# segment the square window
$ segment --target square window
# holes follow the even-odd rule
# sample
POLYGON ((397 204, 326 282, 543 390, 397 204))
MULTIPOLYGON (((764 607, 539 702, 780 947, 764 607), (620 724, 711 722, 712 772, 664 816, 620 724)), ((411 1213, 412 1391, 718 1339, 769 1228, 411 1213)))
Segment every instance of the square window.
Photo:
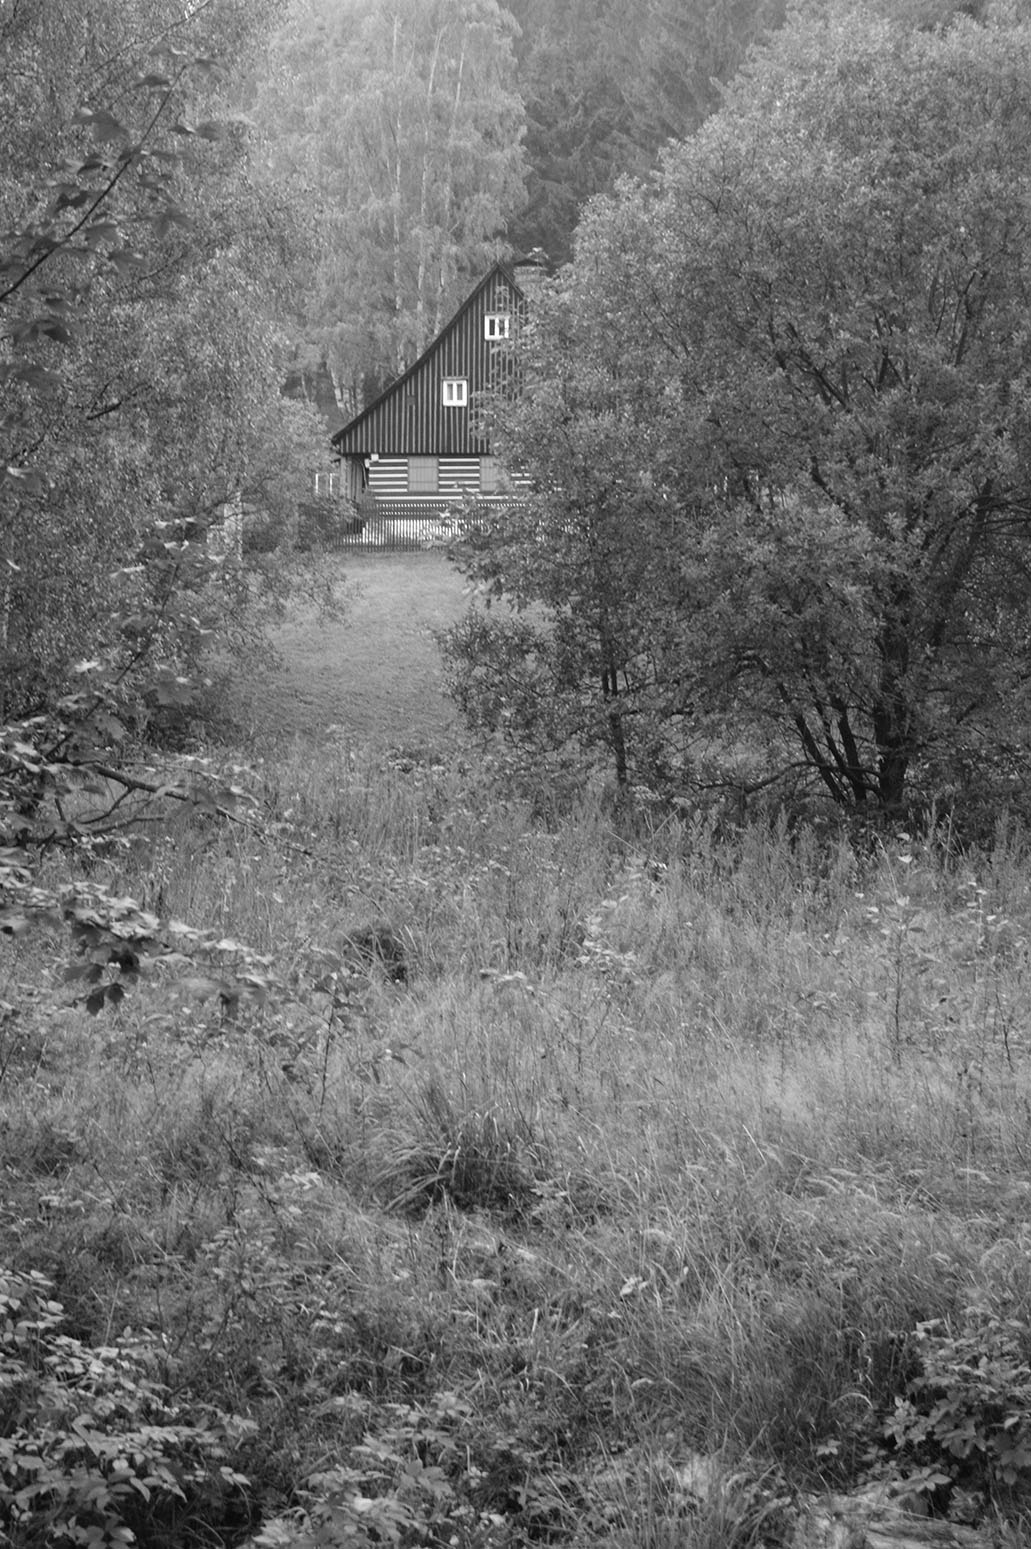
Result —
POLYGON ((445 407, 464 406, 468 405, 468 381, 464 378, 443 379, 442 386, 442 402, 445 407))
POLYGON ((422 457, 417 456, 409 458, 408 475, 408 493, 413 494, 436 494, 438 487, 438 465, 437 458, 432 456, 422 457))
POLYGON ((509 313, 491 313, 484 316, 484 339, 491 341, 504 340, 510 338, 511 318, 509 313))

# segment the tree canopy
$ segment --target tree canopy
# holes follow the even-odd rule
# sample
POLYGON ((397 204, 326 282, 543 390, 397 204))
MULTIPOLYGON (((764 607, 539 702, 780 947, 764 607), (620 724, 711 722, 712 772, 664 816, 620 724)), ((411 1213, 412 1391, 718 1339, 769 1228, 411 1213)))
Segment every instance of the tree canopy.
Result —
POLYGON ((273 317, 282 303, 281 283, 302 242, 286 193, 250 182, 250 128, 230 111, 229 79, 260 41, 273 7, 214 0, 187 9, 169 1, 61 0, 59 6, 20 4, 0 12, 0 62, 13 91, 0 106, 0 141, 12 154, 12 173, 0 197, 0 715, 17 725, 0 742, 0 818, 18 805, 48 758, 78 765, 105 755, 190 691, 186 675, 213 641, 229 641, 255 597, 256 572, 243 566, 232 542, 212 543, 229 502, 259 498, 273 519, 287 522, 316 449, 316 422, 298 406, 281 405, 282 341, 273 317))
POLYGON ((559 627, 533 643, 539 664, 574 638, 594 652, 594 725, 617 729, 616 769, 688 784, 746 735, 755 783, 788 771, 813 775, 839 804, 900 810, 907 801, 1012 789, 1027 753, 1030 366, 1031 179, 1025 149, 1031 113, 1031 29, 1004 15, 915 28, 858 6, 806 6, 740 73, 716 116, 665 154, 658 175, 593 204, 579 230, 575 259, 541 324, 535 387, 507 425, 511 449, 540 473, 536 530, 559 529, 554 542, 492 544, 472 562, 497 585, 552 604, 559 627), (557 599, 571 541, 578 566, 602 564, 590 587, 592 607, 557 599), (601 625, 597 603, 615 588, 620 614, 601 625))
POLYGON ((556 264, 567 262, 581 209, 590 197, 610 190, 621 175, 644 173, 653 166, 657 150, 668 138, 691 133, 719 103, 719 82, 730 80, 750 45, 783 21, 784 0, 654 0, 632 7, 609 0, 509 0, 520 30, 516 40, 519 83, 527 113, 528 200, 509 228, 512 242, 523 249, 542 248, 556 264))

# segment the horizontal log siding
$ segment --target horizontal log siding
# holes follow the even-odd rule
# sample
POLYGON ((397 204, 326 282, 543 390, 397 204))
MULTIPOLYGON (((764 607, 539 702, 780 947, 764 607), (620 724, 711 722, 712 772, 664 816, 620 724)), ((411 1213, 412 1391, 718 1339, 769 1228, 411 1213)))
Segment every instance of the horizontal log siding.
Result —
POLYGON ((408 458, 398 457, 385 458, 381 457, 369 464, 368 480, 370 492, 378 497, 393 498, 408 495, 408 458))
MULTIPOLYGON (((438 464, 438 495, 414 495, 409 494, 408 459, 400 457, 380 458, 369 463, 368 492, 378 501, 403 499, 444 501, 467 494, 479 494, 481 486, 479 458, 440 458, 438 464)), ((527 490, 530 481, 524 474, 509 476, 507 481, 514 490, 527 490)), ((491 495, 503 494, 503 491, 492 490, 491 495)))
POLYGON ((488 498, 495 493, 502 499, 508 490, 525 493, 531 489, 531 478, 525 471, 510 471, 506 469, 503 475, 504 488, 488 492, 488 498))
POLYGON ((492 387, 509 356, 510 344, 484 339, 484 318, 487 313, 521 314, 525 308, 522 296, 498 267, 490 273, 417 363, 333 441, 337 451, 344 455, 367 455, 376 451, 383 460, 403 455, 437 455, 445 459, 489 455, 489 440, 477 431, 477 398, 492 387), (444 408, 440 384, 446 378, 466 378, 469 384, 469 404, 444 408))
POLYGON ((440 494, 463 493, 477 493, 480 487, 480 460, 476 458, 449 458, 441 457, 438 466, 438 490, 440 494))

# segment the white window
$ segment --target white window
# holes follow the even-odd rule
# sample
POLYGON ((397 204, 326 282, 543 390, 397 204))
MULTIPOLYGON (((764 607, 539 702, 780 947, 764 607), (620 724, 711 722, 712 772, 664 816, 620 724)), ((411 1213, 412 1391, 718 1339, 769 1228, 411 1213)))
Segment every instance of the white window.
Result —
POLYGON ((484 339, 491 341, 504 340, 510 337, 511 318, 509 313, 491 313, 484 316, 484 339))
POLYGON ((500 467, 497 457, 488 456, 480 459, 480 491, 484 494, 492 494, 498 491, 500 484, 500 467))
POLYGON ((468 380, 464 378, 452 378, 442 380, 442 402, 445 407, 467 406, 468 402, 468 380))
POLYGON ((408 475, 408 493, 413 494, 436 494, 438 487, 438 462, 436 457, 428 456, 417 456, 409 458, 408 475))

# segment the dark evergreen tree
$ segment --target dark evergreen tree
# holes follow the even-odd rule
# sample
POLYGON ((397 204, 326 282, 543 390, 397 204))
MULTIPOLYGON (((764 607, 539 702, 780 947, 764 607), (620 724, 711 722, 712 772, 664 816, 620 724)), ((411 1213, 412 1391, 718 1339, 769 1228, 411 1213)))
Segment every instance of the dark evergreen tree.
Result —
POLYGON ((556 264, 567 260, 581 208, 592 195, 610 190, 620 175, 647 173, 664 141, 689 135, 719 103, 719 83, 728 81, 742 62, 749 46, 784 21, 784 0, 653 0, 635 9, 611 0, 511 0, 510 7, 521 29, 517 45, 521 87, 527 110, 528 200, 526 211, 509 230, 516 247, 542 247, 556 264))
POLYGON ((785 0, 649 0, 643 11, 639 63, 632 96, 637 138, 652 150, 667 139, 680 139, 693 132, 720 103, 720 86, 730 81, 743 62, 750 46, 784 24, 785 0))

